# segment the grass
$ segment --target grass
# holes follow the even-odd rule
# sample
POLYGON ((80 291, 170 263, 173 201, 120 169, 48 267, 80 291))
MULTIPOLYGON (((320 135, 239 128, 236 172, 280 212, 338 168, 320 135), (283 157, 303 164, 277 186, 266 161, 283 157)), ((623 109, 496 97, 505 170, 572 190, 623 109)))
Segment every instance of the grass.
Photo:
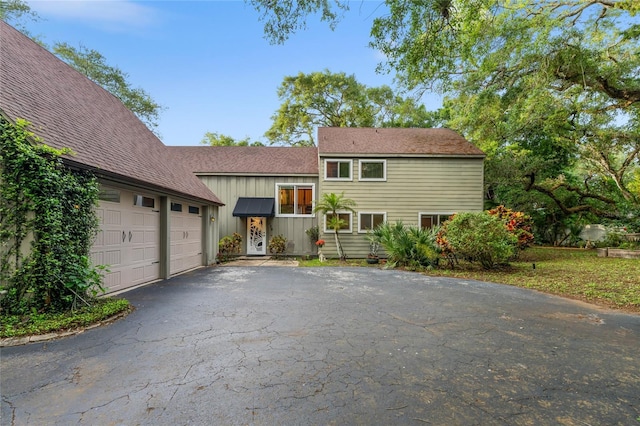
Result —
POLYGON ((99 299, 90 307, 84 307, 73 312, 57 313, 37 313, 23 316, 13 315, 0 315, 0 338, 15 337, 44 334, 83 328, 104 321, 118 314, 130 312, 132 308, 128 301, 124 299, 106 298, 99 299))
MULTIPOLYGON (((452 270, 444 267, 422 272, 428 275, 462 278, 510 285, 532 289, 547 293, 585 301, 594 304, 640 314, 640 260, 604 257, 598 257, 595 250, 549 248, 536 247, 528 249, 521 253, 519 259, 508 266, 498 270, 484 270, 478 265, 463 261, 452 270)), ((336 265, 367 266, 364 260, 341 262, 334 259, 321 264, 316 260, 300 261, 300 266, 332 266, 336 265)))

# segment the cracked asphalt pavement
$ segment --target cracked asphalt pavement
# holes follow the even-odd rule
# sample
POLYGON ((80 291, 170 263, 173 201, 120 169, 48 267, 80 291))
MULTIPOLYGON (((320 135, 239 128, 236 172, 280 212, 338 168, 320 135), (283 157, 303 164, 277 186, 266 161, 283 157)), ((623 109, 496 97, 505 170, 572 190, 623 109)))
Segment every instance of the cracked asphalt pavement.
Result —
POLYGON ((640 316, 620 313, 519 288, 467 280, 430 277, 414 273, 366 268, 229 267, 203 269, 123 294, 137 307, 132 314, 114 323, 59 340, 5 348, 1 352, 2 425, 357 425, 388 424, 485 425, 640 425, 640 316))

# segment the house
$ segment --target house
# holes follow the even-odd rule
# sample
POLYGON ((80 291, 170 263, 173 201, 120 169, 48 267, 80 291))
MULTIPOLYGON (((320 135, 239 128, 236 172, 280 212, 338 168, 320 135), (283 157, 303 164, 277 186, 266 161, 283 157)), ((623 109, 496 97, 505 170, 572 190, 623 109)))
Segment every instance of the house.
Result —
POLYGON ((323 193, 341 193, 357 202, 356 212, 339 212, 346 224, 340 231, 345 250, 350 257, 365 257, 368 251, 366 232, 384 221, 432 227, 458 211, 481 211, 483 206, 483 153, 455 132, 445 129, 322 128, 318 129, 318 147, 167 147, 114 96, 61 61, 45 49, 4 22, 0 22, 0 113, 11 122, 21 118, 32 123, 31 130, 48 145, 57 148, 70 148, 75 154, 64 156, 67 166, 92 171, 98 178, 101 186, 99 207, 100 229, 91 253, 94 264, 110 265, 104 284, 110 294, 169 277, 196 267, 215 264, 219 238, 236 232, 244 236, 243 254, 256 255, 268 254, 267 245, 271 237, 282 234, 288 241, 287 254, 300 255, 316 254, 316 248, 306 232, 317 226, 329 252, 334 249, 331 229, 326 227, 326 218, 314 213, 314 207, 323 193))
POLYGON ((92 261, 96 264, 108 264, 110 271, 104 279, 108 292, 115 292, 168 277, 215 261, 218 235, 214 219, 223 203, 203 182, 171 157, 167 147, 114 96, 61 61, 48 51, 4 22, 0 20, 0 113, 11 122, 21 117, 30 122, 32 131, 48 145, 57 148, 70 148, 76 154, 64 156, 67 166, 90 170, 98 177, 101 187, 99 208, 100 230, 92 250, 92 261))
POLYGON ((228 205, 219 209, 219 229, 221 237, 236 232, 244 236, 243 254, 268 254, 266 243, 273 235, 283 235, 289 242, 288 254, 302 255, 315 254, 317 250, 305 232, 316 225, 327 245, 326 254, 334 250, 333 230, 327 228, 326 218, 313 213, 314 205, 323 193, 342 193, 356 202, 356 213, 340 212, 346 224, 339 232, 346 252, 351 257, 366 257, 369 249, 365 236, 370 229, 385 221, 394 222, 398 220, 427 228, 438 225, 456 211, 481 211, 483 207, 483 181, 484 153, 455 132, 447 129, 384 128, 318 128, 318 147, 168 147, 172 155, 198 176, 212 191, 220 196, 228 205))
MULTIPOLYGON (((483 193, 484 153, 457 133, 448 129, 396 128, 318 128, 319 176, 319 193, 340 193, 356 202, 355 213, 343 212, 339 215, 346 223, 340 231, 341 240, 348 257, 366 257, 369 247, 365 237, 367 232, 380 223, 401 221, 407 225, 418 225, 426 229, 439 225, 455 212, 483 210, 483 193)), ((325 252, 335 251, 333 234, 324 217, 320 224, 321 230, 327 245, 325 252)))
POLYGON ((221 237, 237 233, 243 236, 244 245, 242 253, 250 255, 268 255, 267 245, 271 236, 282 235, 288 239, 288 253, 298 255, 315 254, 315 247, 306 234, 306 230, 318 224, 317 215, 313 213, 313 207, 318 195, 318 150, 314 147, 210 147, 206 146, 190 147, 167 147, 174 158, 195 173, 206 186, 224 200, 227 205, 219 208, 218 225, 221 237))

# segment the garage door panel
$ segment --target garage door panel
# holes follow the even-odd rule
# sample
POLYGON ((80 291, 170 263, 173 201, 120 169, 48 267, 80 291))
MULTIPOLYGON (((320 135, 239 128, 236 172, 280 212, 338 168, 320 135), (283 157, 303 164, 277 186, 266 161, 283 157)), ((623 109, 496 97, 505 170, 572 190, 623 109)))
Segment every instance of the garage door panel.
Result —
POLYGON ((189 206, 186 202, 182 204, 183 211, 172 211, 171 218, 171 248, 170 271, 173 274, 203 265, 202 254, 202 218, 200 214, 189 213, 189 206))
MULTIPOLYGON (((158 242, 159 228, 159 212, 151 206, 134 205, 134 192, 113 189, 112 192, 120 193, 120 202, 114 202, 101 200, 97 210, 101 219, 100 232, 92 248, 92 263, 106 265, 109 270, 104 279, 104 286, 111 292, 122 290, 132 286, 155 280, 160 277, 159 261, 160 257, 160 250, 158 242)), ((153 205, 157 205, 157 199, 144 195, 148 199, 153 199, 153 205)))

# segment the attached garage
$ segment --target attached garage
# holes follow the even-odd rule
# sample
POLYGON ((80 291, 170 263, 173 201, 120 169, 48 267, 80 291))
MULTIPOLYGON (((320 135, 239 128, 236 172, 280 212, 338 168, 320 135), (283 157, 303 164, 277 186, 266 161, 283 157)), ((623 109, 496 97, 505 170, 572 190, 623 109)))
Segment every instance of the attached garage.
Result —
POLYGON ((224 205, 213 192, 170 153, 169 149, 132 112, 110 93, 70 67, 32 40, 0 20, 0 55, 3 59, 0 63, 0 114, 10 121, 27 120, 34 134, 50 147, 69 150, 74 153, 62 156, 65 166, 93 173, 102 184, 98 212, 100 228, 90 254, 93 265, 108 265, 104 285, 109 293, 125 290, 179 273, 198 266, 214 264, 217 252, 217 225, 218 207, 224 205))
POLYGON ((171 203, 170 210, 170 274, 174 274, 198 267, 203 265, 202 234, 202 208, 186 201, 177 200, 171 203))
POLYGON ((105 276, 104 285, 110 292, 120 291, 124 289, 160 279, 160 212, 157 208, 159 201, 155 196, 112 188, 104 187, 101 192, 101 200, 97 212, 100 222, 100 229, 93 246, 91 255, 92 261, 95 265, 108 265, 108 271, 105 276))

